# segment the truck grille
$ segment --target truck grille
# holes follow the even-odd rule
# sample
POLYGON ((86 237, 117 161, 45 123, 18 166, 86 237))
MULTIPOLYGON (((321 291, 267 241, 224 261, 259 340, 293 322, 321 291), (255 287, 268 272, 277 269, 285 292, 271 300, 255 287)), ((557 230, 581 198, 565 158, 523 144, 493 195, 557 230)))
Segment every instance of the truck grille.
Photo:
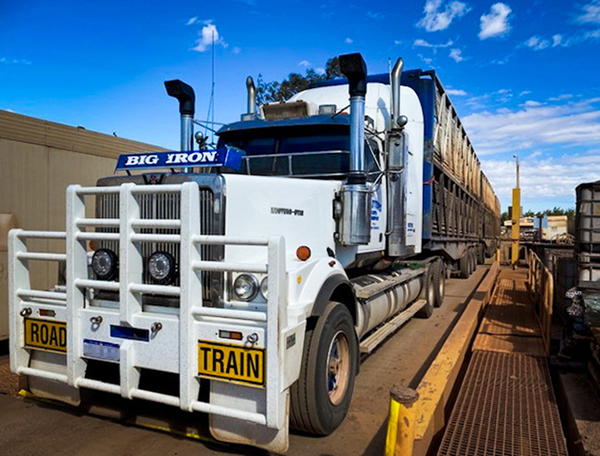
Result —
MULTIPOLYGON (((141 211, 140 219, 180 219, 180 195, 176 192, 166 194, 143 194, 138 196, 141 211)), ((215 198, 213 193, 210 189, 200 188, 200 234, 219 234, 215 221, 215 215, 214 206, 215 198)), ((119 218, 119 194, 100 194, 97 200, 96 209, 98 218, 119 218)), ((177 243, 141 242, 143 260, 145 265, 150 255, 157 251, 164 251, 170 253, 176 259, 178 266, 180 259, 179 253, 180 247, 177 243)), ((204 273, 202 278, 203 290, 203 300, 206 305, 212 301, 218 291, 215 287, 222 283, 222 273, 204 273)), ((222 246, 201 245, 201 254, 203 259, 211 261, 217 261, 222 259, 223 250, 222 246)), ((153 234, 179 234, 179 229, 141 229, 140 233, 153 234)), ((119 249, 118 241, 100 241, 97 247, 110 249, 118 253, 119 249)), ((148 272, 144 268, 143 277, 143 282, 149 284, 153 282, 148 272)), ((97 228, 97 232, 118 232, 117 228, 97 228)), ((180 285, 178 276, 174 285, 180 285)))

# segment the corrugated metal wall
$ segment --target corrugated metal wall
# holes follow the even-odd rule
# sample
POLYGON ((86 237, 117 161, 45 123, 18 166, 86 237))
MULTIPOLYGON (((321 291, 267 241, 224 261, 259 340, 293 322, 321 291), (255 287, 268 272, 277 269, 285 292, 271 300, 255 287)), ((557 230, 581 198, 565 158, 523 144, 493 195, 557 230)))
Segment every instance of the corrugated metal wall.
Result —
MULTIPOLYGON (((158 151, 165 149, 154 146, 38 119, 0 110, 0 213, 13 214, 16 221, 16 227, 31 230, 50 230, 63 231, 65 227, 65 188, 70 184, 94 185, 98 178, 112 174, 119 154, 131 152, 158 151)), ((8 331, 7 316, 8 257, 1 241, 0 250, 0 340, 5 339, 8 331)), ((56 265, 43 262, 32 262, 32 280, 35 287, 45 288, 54 285, 57 275, 56 265)), ((32 247, 41 251, 56 251, 56 246, 47 241, 30 242, 32 247)), ((8 233, 0 225, 0 236, 4 238, 8 233)))

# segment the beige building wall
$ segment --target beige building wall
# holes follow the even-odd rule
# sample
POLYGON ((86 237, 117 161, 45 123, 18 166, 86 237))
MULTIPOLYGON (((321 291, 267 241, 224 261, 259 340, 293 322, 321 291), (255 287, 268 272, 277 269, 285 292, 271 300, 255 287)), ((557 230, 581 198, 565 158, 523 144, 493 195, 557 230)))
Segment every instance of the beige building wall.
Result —
MULTIPOLYGON (((0 214, 12 214, 15 227, 29 230, 64 231, 66 214, 66 188, 69 184, 94 185, 98 178, 113 174, 117 157, 122 153, 166 150, 155 146, 89 131, 79 127, 71 127, 0 110, 0 214)), ((6 247, 10 216, 0 216, 0 341, 8 337, 8 256, 6 247)), ((44 289, 54 285, 57 277, 57 267, 54 262, 31 262, 31 278, 34 287, 44 289)), ((37 251, 47 251, 64 252, 64 242, 54 241, 30 241, 29 246, 37 251)))

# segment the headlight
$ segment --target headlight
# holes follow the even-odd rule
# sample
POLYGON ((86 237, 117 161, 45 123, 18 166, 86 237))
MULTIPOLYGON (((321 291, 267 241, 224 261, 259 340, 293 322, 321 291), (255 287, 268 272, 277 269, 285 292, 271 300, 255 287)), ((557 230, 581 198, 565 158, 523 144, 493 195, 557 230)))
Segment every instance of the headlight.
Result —
POLYGON ((148 260, 147 266, 149 274, 155 282, 163 284, 168 284, 172 282, 175 277, 176 269, 176 263, 174 257, 167 252, 157 251, 152 254, 148 260))
POLYGON ((118 259, 116 255, 112 250, 106 249, 100 249, 95 251, 92 257, 92 269, 99 280, 111 280, 115 278, 118 270, 118 259))
POLYGON ((247 274, 240 274, 235 280, 233 286, 233 291, 236 297, 241 300, 245 301, 249 301, 256 297, 259 288, 259 284, 257 279, 253 275, 247 274))
POLYGON ((260 292, 263 298, 267 301, 268 301, 268 277, 266 277, 261 281, 260 288, 260 292))

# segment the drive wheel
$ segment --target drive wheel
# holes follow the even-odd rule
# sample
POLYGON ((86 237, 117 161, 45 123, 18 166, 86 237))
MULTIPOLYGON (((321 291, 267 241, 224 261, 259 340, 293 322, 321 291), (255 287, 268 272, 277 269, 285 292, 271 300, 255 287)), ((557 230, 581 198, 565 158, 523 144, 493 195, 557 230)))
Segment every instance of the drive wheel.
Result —
POLYGON ((433 267, 433 277, 435 294, 434 303, 434 307, 441 307, 445 294, 445 280, 446 276, 445 265, 444 261, 441 258, 434 262, 433 267))
POLYGON ((336 302, 330 302, 322 315, 316 322, 313 328, 308 328, 306 332, 301 370, 299 380, 291 386, 290 412, 290 425, 295 429, 317 435, 327 435, 333 432, 343 421, 349 409, 352 397, 357 369, 358 351, 358 344, 354 328, 354 322, 346 306, 336 302))
POLYGON ((470 249, 467 249, 462 256, 459 261, 460 271, 460 277, 465 279, 469 277, 471 272, 470 261, 471 256, 470 255, 470 249))
POLYGON ((427 267, 427 270, 425 274, 423 279, 424 281, 422 290, 419 299, 426 299, 426 304, 416 313, 416 317, 428 319, 432 316, 435 302, 435 294, 434 273, 434 269, 433 264, 430 263, 427 267))
POLYGON ((473 247, 469 249, 470 259, 471 268, 470 271, 470 275, 474 273, 476 271, 477 265, 476 255, 475 248, 473 247))
POLYGON ((477 260, 478 264, 484 264, 485 260, 485 247, 483 244, 479 244, 477 248, 477 260))

